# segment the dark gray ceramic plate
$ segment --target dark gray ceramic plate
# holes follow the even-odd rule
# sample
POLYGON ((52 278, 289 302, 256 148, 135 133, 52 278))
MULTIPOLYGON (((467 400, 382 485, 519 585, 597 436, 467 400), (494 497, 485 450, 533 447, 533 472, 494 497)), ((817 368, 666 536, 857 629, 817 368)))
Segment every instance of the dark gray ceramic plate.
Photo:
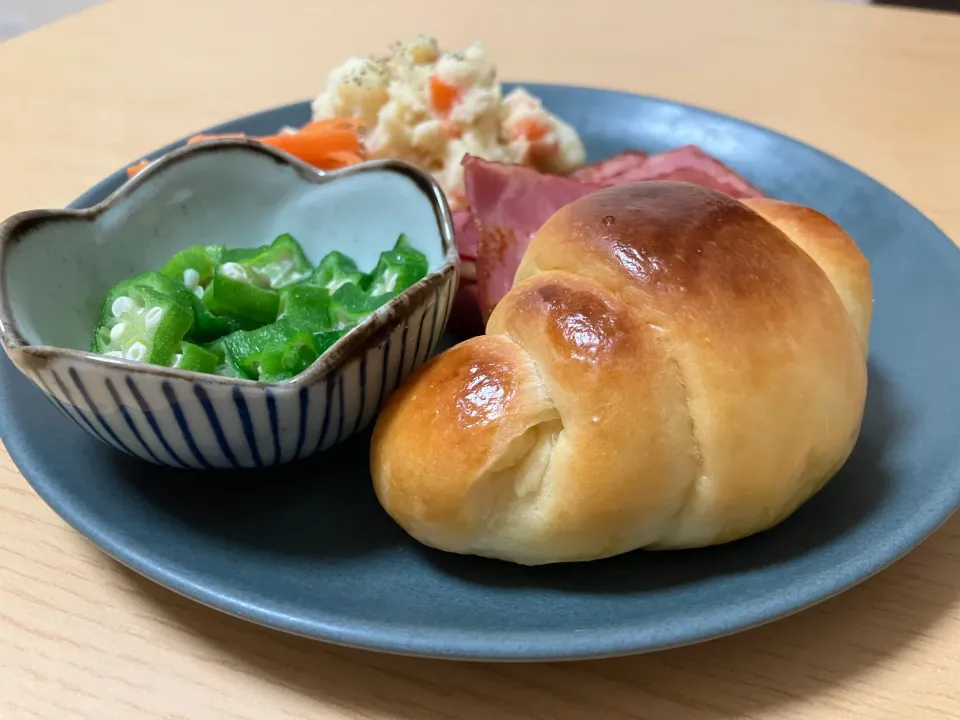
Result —
MULTIPOLYGON (((436 552, 415 544, 380 510, 369 484, 366 436, 282 473, 225 474, 170 472, 116 454, 63 418, 4 358, 0 363, 0 434, 14 460, 35 489, 65 519, 116 559, 158 582, 206 604, 262 624, 337 643, 399 653, 474 659, 563 659, 635 653, 704 640, 774 620, 836 594, 898 559, 937 527, 960 503, 960 323, 960 252, 932 223, 890 191, 852 168, 805 145, 742 121, 662 100, 583 88, 530 86, 548 106, 579 128, 594 159, 631 146, 653 151, 694 142, 729 164, 773 197, 811 205, 835 218, 860 244, 872 264, 876 300, 870 362, 870 384, 863 433, 852 458, 828 487, 780 526, 760 536, 709 550, 653 554, 640 552, 597 563, 532 569, 436 552)), ((215 129, 263 134, 308 120, 308 105, 297 104, 234 121, 215 129)), ((124 180, 119 172, 78 199, 78 207, 98 202, 124 180)))

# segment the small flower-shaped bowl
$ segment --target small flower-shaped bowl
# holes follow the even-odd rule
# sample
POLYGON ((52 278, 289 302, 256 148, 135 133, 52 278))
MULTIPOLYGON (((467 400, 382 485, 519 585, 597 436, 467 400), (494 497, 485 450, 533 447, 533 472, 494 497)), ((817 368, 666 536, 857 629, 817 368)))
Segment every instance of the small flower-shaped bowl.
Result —
POLYGON ((221 139, 187 146, 165 155, 94 207, 82 210, 37 210, 17 214, 0 224, 0 342, 15 366, 80 427, 114 448, 157 464, 201 469, 273 466, 325 450, 369 425, 388 395, 432 353, 446 325, 458 280, 458 260, 449 208, 439 187, 427 174, 400 162, 375 161, 325 173, 253 140, 221 139), (103 296, 113 284, 139 273, 157 269, 175 253, 191 245, 221 243, 232 249, 266 244, 282 233, 293 234, 314 264, 333 249, 353 257, 362 269, 373 268, 381 252, 390 249, 401 232, 428 258, 428 276, 380 308, 342 338, 301 374, 286 382, 269 383, 232 379, 105 357, 87 352, 103 296))

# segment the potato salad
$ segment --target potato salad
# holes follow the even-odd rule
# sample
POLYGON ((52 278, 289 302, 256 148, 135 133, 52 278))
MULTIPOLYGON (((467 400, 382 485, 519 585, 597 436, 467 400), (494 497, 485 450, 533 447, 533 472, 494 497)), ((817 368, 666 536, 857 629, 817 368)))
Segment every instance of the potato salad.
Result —
POLYGON ((586 155, 582 141, 572 127, 544 109, 540 101, 520 87, 503 96, 494 65, 479 42, 457 52, 441 50, 435 39, 419 36, 407 42, 394 45, 386 55, 350 59, 330 73, 324 90, 313 103, 314 121, 352 117, 361 119, 366 127, 365 146, 368 157, 401 159, 432 173, 442 187, 455 210, 464 203, 461 161, 466 153, 493 161, 528 165, 545 172, 565 174, 584 164, 586 155))

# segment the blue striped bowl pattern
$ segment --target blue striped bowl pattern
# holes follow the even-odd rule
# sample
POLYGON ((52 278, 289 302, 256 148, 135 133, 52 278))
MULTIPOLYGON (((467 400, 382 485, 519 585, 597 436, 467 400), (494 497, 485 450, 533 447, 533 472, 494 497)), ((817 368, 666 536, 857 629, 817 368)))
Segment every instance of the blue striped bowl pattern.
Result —
MULTIPOLYGON (((282 154, 247 142, 230 140, 194 145, 165 158, 90 210, 36 211, 18 214, 0 226, 0 338, 11 360, 63 413, 96 438, 121 451, 153 463, 179 468, 214 469, 274 466, 326 450, 368 426, 391 393, 434 352, 449 317, 459 276, 452 227, 443 194, 430 178, 414 169, 391 161, 366 164, 324 175, 282 154), (15 248, 30 241, 32 232, 51 223, 62 223, 66 233, 136 199, 138 188, 150 188, 151 178, 210 153, 268 156, 306 183, 320 184, 364 174, 393 173, 412 180, 433 220, 435 248, 423 248, 431 259, 432 274, 381 308, 333 346, 304 373, 285 383, 263 383, 219 377, 118 360, 51 344, 36 336, 44 317, 34 317, 12 290, 19 286, 13 278, 28 271, 29 264, 15 258, 15 248)), ((367 254, 370 258, 386 248, 381 236, 367 254)), ((390 200, 380 196, 378 205, 389 210, 390 200)), ((94 313, 83 330, 93 328, 94 313)), ((399 198, 409 205, 412 195, 399 198)), ((427 235, 421 227, 415 238, 427 235)))
POLYGON ((261 467, 285 463, 329 448, 369 425, 386 398, 433 352, 443 330, 454 295, 452 284, 445 284, 382 341, 351 358, 317 382, 292 389, 281 385, 209 383, 189 378, 127 372, 123 369, 93 369, 65 357, 53 357, 44 368, 31 367, 26 374, 41 388, 56 407, 90 433, 119 450, 155 463, 178 467, 207 468, 261 467))

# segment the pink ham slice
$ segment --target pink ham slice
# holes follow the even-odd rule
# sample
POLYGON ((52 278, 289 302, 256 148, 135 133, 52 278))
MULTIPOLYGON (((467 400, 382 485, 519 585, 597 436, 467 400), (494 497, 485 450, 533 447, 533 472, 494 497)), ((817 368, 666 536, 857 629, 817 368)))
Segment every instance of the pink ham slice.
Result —
POLYGON ((695 146, 686 146, 648 157, 639 152, 625 152, 579 171, 570 177, 543 174, 527 167, 490 162, 468 155, 464 160, 464 185, 469 209, 455 213, 462 267, 461 290, 458 294, 451 327, 468 334, 480 333, 493 308, 510 288, 521 259, 533 235, 554 212, 577 198, 609 185, 652 180, 688 182, 712 188, 736 198, 763 197, 762 193, 725 165, 695 146))
POLYGON ((622 152, 593 164, 581 168, 573 172, 570 177, 586 182, 599 183, 603 184, 613 181, 620 175, 626 172, 635 170, 644 164, 648 157, 646 153, 636 150, 622 152))
POLYGON ((480 240, 480 233, 469 209, 455 211, 452 215, 460 260, 460 278, 447 329, 458 335, 469 336, 483 333, 484 321, 479 309, 476 269, 476 261, 480 240))
POLYGON ((732 170, 696 146, 689 145, 648 157, 643 163, 626 169, 605 181, 609 184, 617 184, 653 180, 686 182, 711 188, 738 199, 764 197, 761 192, 732 170))
POLYGON ((464 185, 469 208, 480 232, 476 263, 477 295, 481 317, 485 323, 495 305, 511 287, 521 259, 533 235, 555 211, 578 198, 603 187, 597 184, 584 183, 569 177, 543 174, 524 166, 490 162, 468 155, 464 160, 464 185))
POLYGON ((452 217, 459 254, 462 259, 468 259, 475 260, 477 256, 477 252, 479 244, 479 232, 476 227, 471 213, 469 209, 462 209, 452 213, 452 217))

